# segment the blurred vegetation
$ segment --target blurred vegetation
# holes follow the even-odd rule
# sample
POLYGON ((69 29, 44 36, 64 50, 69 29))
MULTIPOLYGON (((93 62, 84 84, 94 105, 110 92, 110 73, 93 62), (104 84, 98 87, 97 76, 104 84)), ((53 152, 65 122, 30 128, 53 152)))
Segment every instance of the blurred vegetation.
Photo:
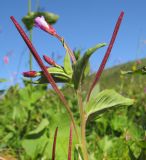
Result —
MULTIPOLYGON (((11 87, 0 96, 0 157, 13 157, 13 159, 29 160, 44 159, 51 159, 51 150, 53 141, 52 138, 54 135, 55 129, 58 125, 58 132, 56 154, 56 160, 63 160, 67 159, 68 142, 70 121, 63 106, 58 97, 53 91, 47 88, 47 85, 37 85, 31 86, 25 82, 25 87, 21 88, 17 85, 11 87)), ((88 150, 90 154, 90 160, 146 160, 146 137, 145 133, 146 127, 146 93, 145 88, 146 86, 145 75, 121 75, 120 70, 128 70, 134 67, 138 67, 137 62, 131 62, 126 64, 121 65, 105 70, 102 75, 99 85, 99 90, 108 89, 114 89, 121 94, 127 97, 135 100, 134 105, 129 107, 107 112, 95 120, 90 121, 87 126, 87 132, 86 132, 88 144, 88 150)), ((79 116, 77 112, 77 101, 74 97, 74 91, 69 85, 64 85, 61 89, 69 103, 73 112, 77 122, 79 122, 79 116)), ((84 82, 82 95, 84 99, 95 74, 89 76, 84 82)), ((141 66, 145 64, 146 60, 144 58, 139 65, 141 66)))

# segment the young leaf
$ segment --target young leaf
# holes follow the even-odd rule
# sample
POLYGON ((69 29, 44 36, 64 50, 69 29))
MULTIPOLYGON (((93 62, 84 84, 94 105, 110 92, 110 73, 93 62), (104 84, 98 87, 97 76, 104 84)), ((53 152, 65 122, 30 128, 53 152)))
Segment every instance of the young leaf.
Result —
MULTIPOLYGON (((47 69, 49 73, 50 73, 53 78, 55 82, 62 82, 60 83, 66 82, 70 82, 71 81, 71 77, 67 74, 65 72, 63 68, 59 67, 60 68, 56 67, 52 67, 47 69)), ((44 75, 42 71, 40 73, 41 77, 37 80, 31 83, 39 84, 48 83, 49 83, 44 75)))
POLYGON ((90 56, 98 49, 105 46, 107 44, 103 43, 99 43, 101 44, 98 44, 94 47, 87 50, 83 56, 83 57, 78 60, 76 64, 73 65, 73 71, 74 69, 73 74, 73 80, 75 89, 77 89, 79 84, 82 79, 84 72, 89 60, 90 56))
POLYGON ((133 100, 128 98, 126 98, 120 95, 116 92, 113 90, 105 90, 92 97, 91 98, 88 103, 87 103, 85 107, 86 107, 85 110, 87 114, 88 119, 92 119, 96 116, 98 116, 104 112, 108 111, 109 109, 113 109, 124 106, 128 106, 133 104, 133 100))
MULTIPOLYGON (((55 75, 51 74, 52 77, 56 83, 65 83, 70 82, 70 79, 67 77, 60 75, 55 75)), ((44 75, 43 74, 40 78, 35 81, 31 82, 31 81, 28 82, 35 84, 42 84, 49 83, 44 75)))
POLYGON ((64 68, 65 72, 69 75, 72 75, 73 71, 70 57, 68 53, 66 53, 64 60, 64 68))

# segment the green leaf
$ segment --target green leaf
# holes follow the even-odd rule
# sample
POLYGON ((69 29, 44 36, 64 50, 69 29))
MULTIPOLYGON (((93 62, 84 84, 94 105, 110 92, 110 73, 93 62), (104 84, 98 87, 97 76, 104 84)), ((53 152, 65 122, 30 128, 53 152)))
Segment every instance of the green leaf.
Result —
MULTIPOLYGON (((49 156, 48 159, 50 158, 51 160, 51 154, 52 150, 49 148, 52 148, 53 141, 54 137, 54 133, 57 126, 58 128, 57 140, 56 147, 56 160, 66 160, 68 155, 68 150, 69 136, 70 124, 71 122, 69 117, 67 113, 63 113, 57 112, 59 113, 54 114, 51 120, 50 121, 49 128, 50 130, 49 135, 50 137, 48 145, 48 152, 47 152, 49 156)), ((76 142, 77 144, 76 137, 73 129, 73 133, 72 146, 74 148, 75 144, 76 142)), ((74 156, 72 152, 72 160, 74 156)))
POLYGON ((45 157, 45 153, 43 156, 42 154, 44 150, 45 148, 46 150, 46 143, 47 145, 49 140, 48 137, 47 138, 46 134, 43 134, 42 136, 36 139, 25 139, 21 141, 21 143, 26 155, 29 156, 29 159, 38 159, 38 156, 41 156, 42 160, 44 155, 45 157))
POLYGON ((43 119, 36 129, 28 133, 26 137, 29 138, 33 139, 34 137, 34 139, 40 137, 43 133, 44 130, 48 127, 49 123, 48 119, 43 119))
MULTIPOLYGON (((66 73, 64 69, 65 68, 59 67, 52 67, 48 68, 48 70, 49 74, 50 73, 53 78, 55 82, 62 82, 60 83, 66 82, 70 82, 71 80, 71 76, 66 73)), ((41 77, 35 81, 34 81, 31 83, 38 84, 49 83, 45 76, 44 75, 42 71, 38 72, 40 73, 41 77)))
POLYGON ((104 112, 108 111, 109 109, 113 109, 124 106, 128 106, 133 104, 133 100, 128 98, 126 98, 120 95, 116 92, 113 90, 105 90, 101 92, 94 96, 94 97, 92 96, 87 104, 86 103, 85 110, 87 114, 88 119, 92 118, 96 116, 98 116, 104 112))
POLYGON ((83 56, 84 57, 79 58, 79 60, 77 60, 77 63, 73 65, 73 71, 74 69, 73 74, 73 80, 75 89, 77 89, 79 84, 83 77, 85 69, 89 61, 90 56, 98 49, 105 46, 107 44, 103 43, 99 43, 101 44, 98 44, 94 47, 87 50, 83 56))
POLYGON ((73 72, 72 65, 70 57, 68 53, 66 53, 64 60, 64 68, 65 72, 69 75, 72 75, 73 72))

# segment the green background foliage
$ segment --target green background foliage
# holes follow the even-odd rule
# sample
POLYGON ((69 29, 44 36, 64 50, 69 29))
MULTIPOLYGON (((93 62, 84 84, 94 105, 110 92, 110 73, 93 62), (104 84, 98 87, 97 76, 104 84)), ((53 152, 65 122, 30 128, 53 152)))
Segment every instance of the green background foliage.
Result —
MULTIPOLYGON (((44 84, 31 86, 25 82, 25 87, 21 88, 17 85, 11 87, 1 96, 0 105, 0 155, 5 156, 10 155, 19 159, 51 159, 52 146, 54 133, 57 126, 58 126, 58 130, 56 154, 56 159, 67 159, 69 134, 70 120, 64 108, 57 95, 44 84)), ((124 70, 131 69, 135 62, 115 67, 104 71, 100 82, 93 94, 97 95, 107 91, 99 92, 106 88, 109 89, 114 89, 119 93, 124 96, 134 99, 135 103, 131 106, 118 109, 109 110, 108 112, 104 112, 98 116, 96 116, 87 123, 87 128, 86 133, 87 143, 90 159, 103 159, 120 160, 124 159, 129 160, 134 159, 143 160, 146 155, 145 128, 146 128, 146 102, 145 98, 146 94, 144 91, 145 85, 145 75, 140 75, 124 76, 120 74, 120 70, 124 70)), ((74 89, 64 85, 61 89, 69 103, 74 114, 77 123, 79 124, 79 118, 77 101, 74 95, 74 89)), ((92 81, 94 75, 91 75, 84 80, 83 90, 82 95, 84 100, 86 97, 86 92, 92 81)), ((92 112, 92 107, 86 109, 92 112)), ((75 145, 75 136, 73 136, 74 142, 75 145)), ((111 94, 116 94, 114 90, 111 94)))

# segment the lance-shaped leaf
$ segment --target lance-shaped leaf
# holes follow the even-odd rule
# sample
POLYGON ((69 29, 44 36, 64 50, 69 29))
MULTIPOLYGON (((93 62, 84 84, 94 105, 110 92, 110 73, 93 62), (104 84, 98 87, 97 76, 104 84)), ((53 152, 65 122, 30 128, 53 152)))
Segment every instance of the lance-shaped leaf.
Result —
MULTIPOLYGON (((51 67, 47 69, 49 73, 50 73, 53 78, 55 82, 60 82, 61 83, 66 82, 70 82, 71 81, 71 77, 67 74, 66 74, 65 70, 61 67, 51 67)), ((49 83, 44 75, 42 71, 38 72, 41 76, 38 80, 37 80, 32 83, 38 84, 49 83)))
POLYGON ((67 52, 64 59, 64 70, 67 74, 72 76, 73 71, 72 66, 71 60, 69 54, 67 52))
MULTIPOLYGON (((59 75, 55 75, 51 74, 52 77, 56 83, 69 83, 70 81, 70 79, 66 77, 59 75)), ((27 80, 27 82, 29 82, 35 84, 42 84, 49 83, 44 75, 43 74, 40 78, 35 81, 32 82, 27 80)))
POLYGON ((109 110, 110 109, 115 109, 119 107, 127 106, 132 105, 134 101, 132 99, 126 98, 120 95, 116 92, 113 90, 105 90, 101 92, 96 95, 91 97, 89 101, 87 103, 85 107, 86 115, 87 113, 88 120, 92 119, 109 110))
POLYGON ((78 60, 76 64, 73 65, 73 71, 74 69, 73 74, 73 80, 75 89, 77 89, 79 84, 82 79, 85 69, 89 61, 89 59, 94 52, 98 49, 105 46, 107 44, 103 43, 99 43, 101 44, 98 44, 94 47, 87 50, 83 56, 84 57, 82 57, 78 60))
POLYGON ((22 18, 22 20, 25 25, 27 29, 27 30, 31 30, 33 28, 34 24, 34 19, 39 16, 44 16, 44 17, 47 22, 47 23, 52 24, 53 24, 58 20, 59 16, 55 14, 47 12, 31 12, 29 13, 25 16, 22 18))
POLYGON ((146 74, 146 66, 144 66, 135 70, 125 71, 121 71, 121 74, 125 75, 128 74, 138 74, 142 75, 146 74))

